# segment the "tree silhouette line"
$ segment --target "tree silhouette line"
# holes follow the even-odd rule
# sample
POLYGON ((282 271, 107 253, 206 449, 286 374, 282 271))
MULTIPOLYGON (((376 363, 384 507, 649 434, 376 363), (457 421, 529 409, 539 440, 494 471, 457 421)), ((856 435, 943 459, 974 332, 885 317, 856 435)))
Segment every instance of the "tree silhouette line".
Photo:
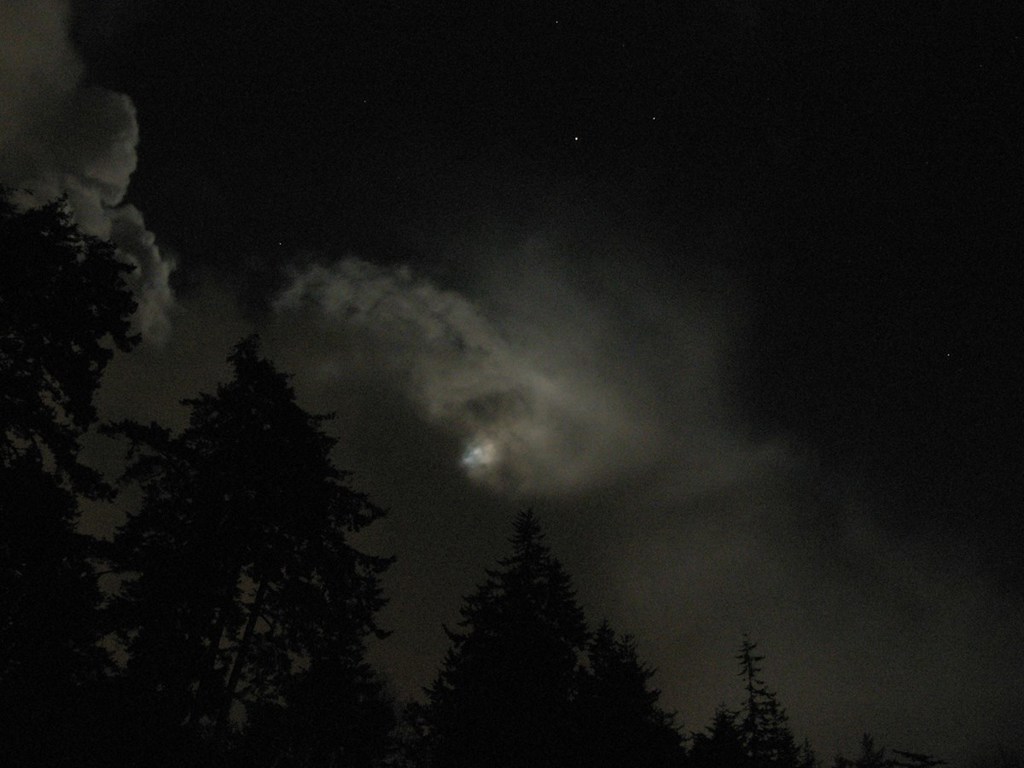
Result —
MULTIPOLYGON (((807 743, 797 743, 780 702, 765 684, 756 644, 744 637, 736 659, 745 694, 736 709, 718 708, 706 730, 687 735, 664 708, 633 638, 602 622, 592 631, 577 601, 570 576, 548 548, 537 516, 526 510, 515 518, 509 552, 464 600, 458 625, 446 631, 450 647, 422 700, 400 707, 366 657, 367 640, 386 636, 374 618, 385 602, 379 579, 392 560, 355 549, 351 536, 384 514, 333 464, 325 417, 300 408, 288 377, 263 356, 257 336, 242 339, 227 356, 232 376, 212 393, 184 400, 189 423, 177 434, 157 423, 99 423, 93 399, 115 349, 128 354, 140 339, 130 331, 135 304, 125 280, 132 268, 119 260, 114 245, 80 233, 65 200, 20 210, 0 188, 0 763, 12 766, 250 766, 276 768, 403 766, 414 768, 813 768, 821 763, 807 743), (112 500, 117 490, 80 460, 80 440, 95 428, 126 446, 121 484, 138 499, 110 541, 84 535, 79 528, 81 500, 112 500)), ((858 758, 835 757, 833 768, 931 768, 942 763, 929 755, 880 749, 865 735, 858 758)), ((1019 755, 1007 755, 1001 768, 1020 765, 1019 755)))

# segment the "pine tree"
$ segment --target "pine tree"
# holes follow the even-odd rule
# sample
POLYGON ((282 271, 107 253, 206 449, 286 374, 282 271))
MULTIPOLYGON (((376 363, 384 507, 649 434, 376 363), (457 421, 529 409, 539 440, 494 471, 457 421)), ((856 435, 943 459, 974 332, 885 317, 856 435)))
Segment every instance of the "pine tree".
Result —
POLYGON ((776 694, 768 689, 760 676, 762 671, 760 664, 765 657, 754 654, 758 645, 745 636, 736 658, 740 665, 740 676, 744 682, 745 698, 741 712, 740 730, 743 738, 746 752, 752 768, 795 768, 801 762, 801 752, 788 725, 788 717, 778 701, 776 694))
POLYGON ((579 738, 573 711, 578 661, 588 641, 584 618, 576 602, 570 578, 544 543, 539 523, 529 510, 515 520, 511 556, 500 561, 498 569, 488 571, 486 581, 464 601, 459 630, 448 632, 451 644, 440 673, 428 692, 429 700, 419 715, 432 765, 441 768, 476 768, 485 764, 497 768, 559 768, 580 764, 579 738))
POLYGON ((320 693, 297 684, 305 669, 361 669, 365 638, 380 633, 374 615, 384 604, 378 577, 391 561, 361 553, 349 545, 349 535, 378 518, 383 512, 345 484, 346 475, 335 468, 329 455, 336 442, 321 429, 327 417, 308 414, 298 406, 287 377, 260 355, 258 339, 251 337, 238 344, 228 358, 234 377, 214 393, 183 401, 190 409, 189 425, 177 436, 157 426, 125 422, 108 430, 132 441, 125 481, 139 484, 144 497, 140 508, 115 536, 117 566, 127 579, 116 609, 128 660, 128 680, 143 712, 141 727, 174 743, 209 736, 222 741, 235 729, 233 723, 272 704, 314 700, 320 693))
POLYGON ((282 703, 266 702, 250 710, 249 736, 239 756, 238 764, 253 768, 332 768, 339 765, 348 768, 370 768, 381 765, 385 755, 391 751, 391 741, 396 722, 394 704, 378 674, 367 663, 336 656, 313 660, 305 670, 293 676, 284 687, 282 703))
POLYGON ((136 306, 123 278, 132 267, 117 260, 113 245, 82 235, 63 200, 22 212, 8 201, 5 190, 0 187, 0 703, 0 721, 7 736, 4 758, 12 764, 57 764, 83 727, 86 694, 107 670, 108 658, 96 645, 103 632, 98 613, 101 597, 93 564, 98 542, 78 532, 79 497, 106 498, 111 492, 96 472, 79 462, 80 439, 97 421, 93 398, 114 348, 128 351, 138 340, 129 334, 129 319, 136 306))
POLYGON ((96 499, 106 491, 97 473, 78 463, 79 439, 98 420, 93 400, 104 370, 113 355, 112 346, 128 352, 139 340, 130 333, 130 318, 137 308, 124 278, 134 267, 118 260, 113 244, 83 235, 76 226, 64 199, 21 212, 8 201, 6 191, 0 186, 0 465, 9 466, 23 455, 42 462, 63 486, 96 499))
POLYGON ((649 682, 654 672, 639 660, 635 643, 629 635, 618 639, 606 620, 598 627, 588 646, 586 667, 581 668, 576 702, 586 765, 596 768, 625 768, 635 766, 655 768, 681 765, 684 757, 680 735, 673 725, 673 716, 657 706, 661 691, 650 687, 649 682))
POLYGON ((748 768, 750 764, 744 737, 738 719, 738 713, 720 706, 716 711, 713 720, 706 733, 694 733, 689 756, 691 768, 748 768))

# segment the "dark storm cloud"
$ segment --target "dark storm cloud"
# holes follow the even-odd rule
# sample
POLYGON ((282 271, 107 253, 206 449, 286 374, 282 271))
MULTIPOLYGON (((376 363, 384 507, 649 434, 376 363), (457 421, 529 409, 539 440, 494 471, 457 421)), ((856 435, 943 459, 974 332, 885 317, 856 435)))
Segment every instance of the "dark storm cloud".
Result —
POLYGON ((123 202, 137 159, 138 129, 134 107, 128 96, 83 84, 84 69, 68 39, 68 3, 56 0, 5 0, 0 6, 0 183, 28 191, 24 202, 41 202, 67 193, 81 228, 90 234, 116 242, 122 255, 139 267, 130 279, 141 307, 136 322, 147 338, 163 339, 169 331, 169 314, 175 302, 168 281, 174 263, 160 252, 138 209, 123 202))

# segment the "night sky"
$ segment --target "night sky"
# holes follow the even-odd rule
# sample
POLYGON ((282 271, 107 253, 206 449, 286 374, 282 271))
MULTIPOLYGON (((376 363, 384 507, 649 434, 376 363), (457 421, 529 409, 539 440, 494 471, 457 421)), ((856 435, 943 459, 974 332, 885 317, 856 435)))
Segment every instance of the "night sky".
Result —
MULTIPOLYGON (((514 512, 532 505, 575 582, 588 617, 632 634, 687 731, 705 727, 717 704, 740 698, 732 655, 745 631, 762 642, 768 682, 824 759, 853 748, 866 729, 881 743, 958 759, 996 740, 1021 745, 1024 671, 1017 662, 1024 625, 1024 360, 1022 18, 1016 3, 755 2, 306 2, 0 0, 0 180, 45 199, 67 191, 84 228, 115 241, 135 263, 143 347, 111 364, 100 400, 104 417, 183 422, 177 402, 226 378, 228 347, 255 329, 309 410, 337 412, 338 462, 390 515, 359 539, 362 547, 398 557, 384 584, 392 602, 380 619, 394 634, 372 650, 400 697, 416 697, 438 668, 460 600, 504 552, 514 512)), ((85 523, 109 533, 130 499, 90 509, 85 523)), ((101 467, 116 453, 98 437, 89 451, 101 467)))

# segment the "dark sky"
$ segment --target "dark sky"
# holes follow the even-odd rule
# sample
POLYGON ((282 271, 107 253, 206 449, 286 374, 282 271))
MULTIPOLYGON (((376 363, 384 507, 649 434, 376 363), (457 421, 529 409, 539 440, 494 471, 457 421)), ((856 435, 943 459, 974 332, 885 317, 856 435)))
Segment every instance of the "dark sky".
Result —
POLYGON ((512 512, 532 503, 576 581, 592 622, 607 614, 660 670, 657 681, 690 730, 704 726, 719 701, 736 699, 731 654, 744 630, 763 640, 770 675, 795 723, 827 756, 869 729, 894 746, 960 755, 997 737, 1019 744, 1022 672, 1005 663, 1024 624, 1022 243, 1021 18, 1014 4, 795 2, 304 2, 2 1, 0 176, 44 195, 69 190, 87 226, 114 239, 140 263, 146 346, 111 369, 104 400, 108 414, 177 420, 176 399, 217 382, 228 346, 255 327, 310 408, 339 412, 340 462, 392 514, 366 542, 397 554, 385 620, 396 632, 376 653, 402 695, 413 695, 437 667, 458 602, 502 551, 512 512))

